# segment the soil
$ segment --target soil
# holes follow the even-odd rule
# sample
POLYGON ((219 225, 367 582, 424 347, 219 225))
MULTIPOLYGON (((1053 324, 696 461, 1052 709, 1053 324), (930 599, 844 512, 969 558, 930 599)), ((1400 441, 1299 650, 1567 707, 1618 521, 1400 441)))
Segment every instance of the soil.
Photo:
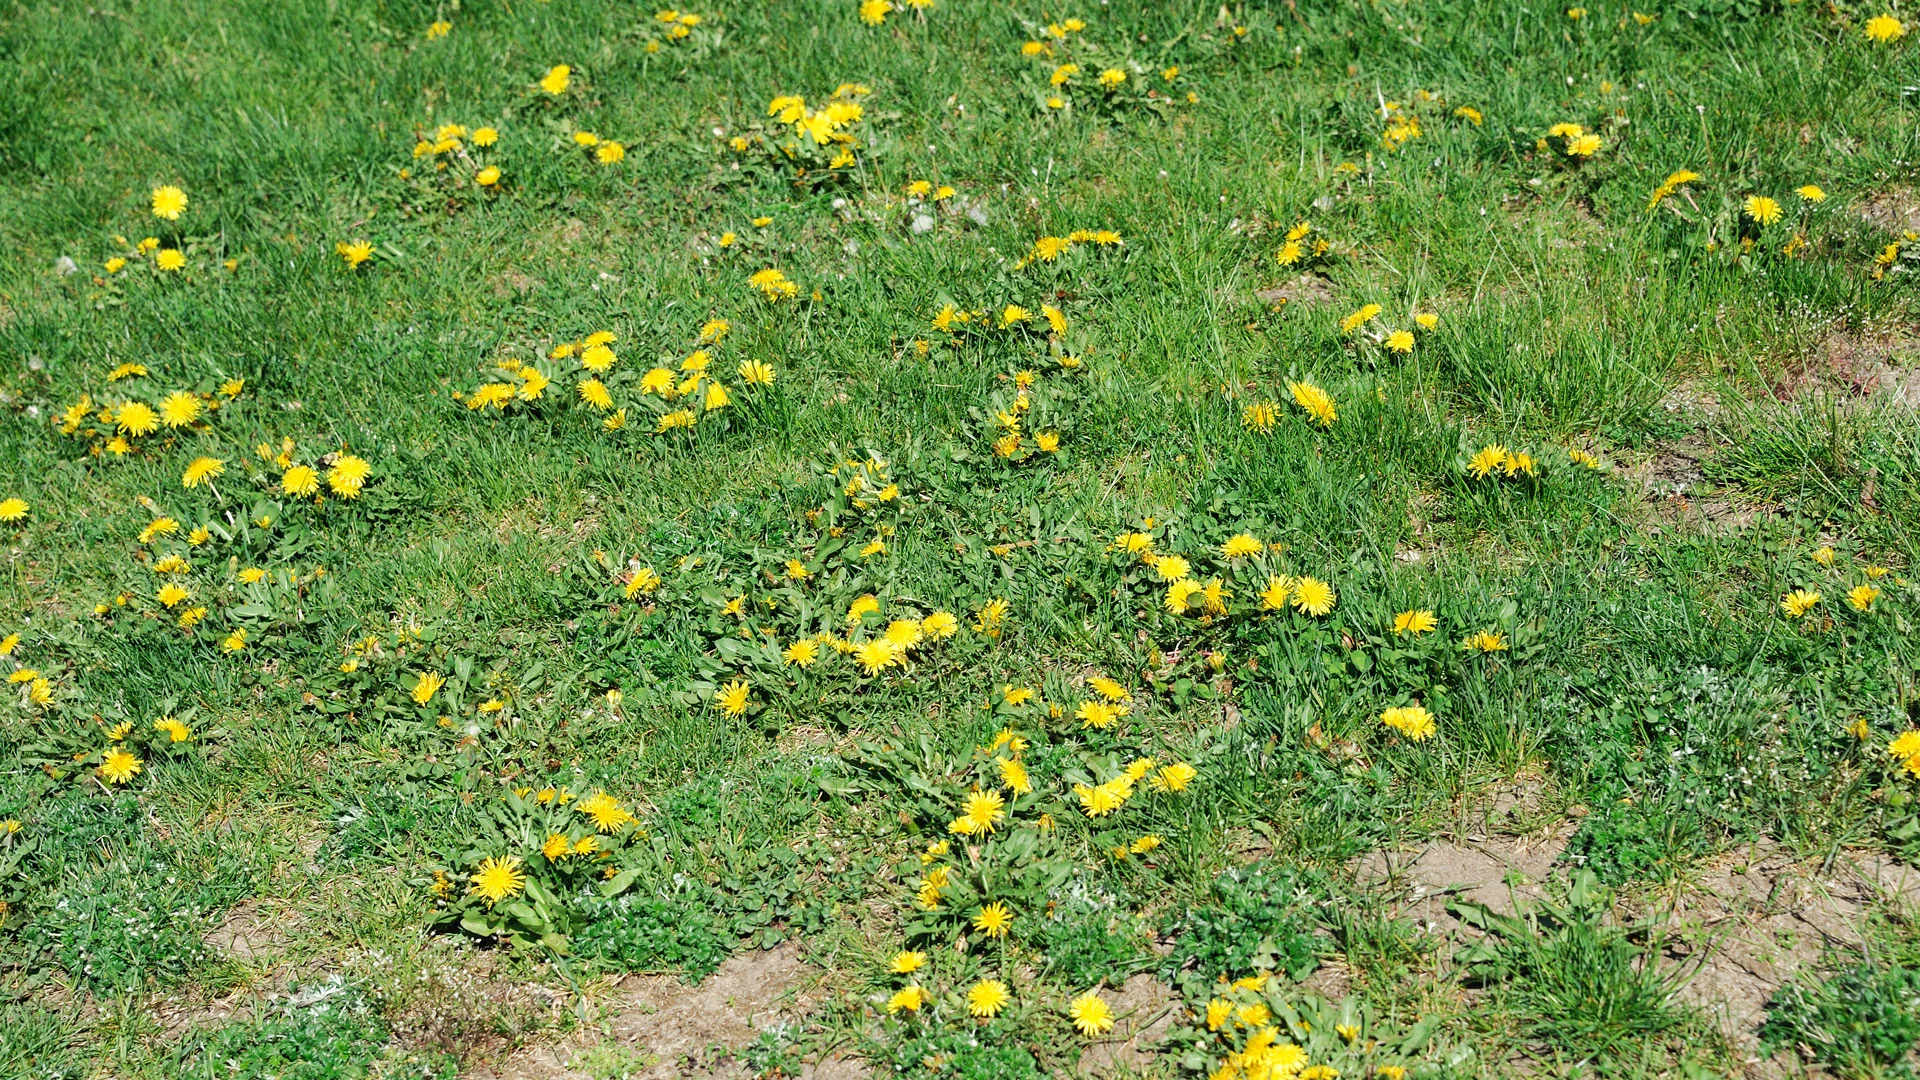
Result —
MULTIPOLYGON (((1769 998, 1796 972, 1862 947, 1867 909, 1879 902, 1920 903, 1920 870, 1880 855, 1842 851, 1826 865, 1801 858, 1767 841, 1719 857, 1696 878, 1636 899, 1635 910, 1615 910, 1622 922, 1652 917, 1668 934, 1667 962, 1693 971, 1678 992, 1678 1000, 1701 1009, 1722 1028, 1745 1075, 1759 1080, 1790 1075, 1787 1060, 1759 1058, 1758 1031, 1769 998)), ((1478 935, 1445 911, 1455 899, 1481 903, 1500 913, 1514 913, 1515 901, 1543 897, 1542 886, 1575 826, 1564 821, 1522 836, 1475 836, 1436 841, 1408 851, 1375 851, 1354 864, 1358 881, 1381 887, 1396 916, 1411 917, 1418 926, 1462 943, 1478 935)))
POLYGON ((1719 858, 1696 880, 1676 891, 1666 912, 1670 928, 1687 942, 1669 951, 1684 962, 1698 962, 1698 971, 1680 992, 1681 1000, 1699 1007, 1720 1024, 1749 1076, 1784 1075, 1784 1063, 1759 1059, 1757 1032, 1772 994, 1801 968, 1821 963, 1830 950, 1848 951, 1861 947, 1866 909, 1882 899, 1920 899, 1920 871, 1880 856, 1842 852, 1824 869, 1766 842, 1719 858))
POLYGON ((1181 1006, 1174 990, 1150 974, 1133 975, 1118 989, 1104 994, 1114 1014, 1115 1026, 1101 1041, 1092 1044, 1081 1054, 1076 1071, 1083 1076, 1132 1075, 1146 1071, 1155 1061, 1155 1047, 1172 1026, 1181 1006))
POLYGON ((1912 189, 1897 187, 1870 196, 1860 208, 1861 217, 1870 224, 1891 234, 1899 234, 1909 230, 1920 230, 1920 199, 1912 189))
MULTIPOLYGON (((736 955, 696 987, 672 976, 629 976, 605 1002, 611 1017, 598 1031, 587 1031, 557 1045, 529 1047, 508 1057, 493 1069, 475 1073, 478 1080, 597 1080, 594 1074, 617 1070, 635 1080, 667 1080, 678 1077, 735 1077, 750 1073, 737 1053, 757 1039, 763 1029, 804 1015, 809 991, 818 990, 821 972, 803 963, 797 941, 773 949, 736 955)), ((825 1080, 866 1075, 864 1065, 843 1057, 817 1066, 810 1073, 825 1080)))
POLYGON ((1516 899, 1536 899, 1544 895, 1541 887, 1575 829, 1574 822, 1564 821, 1524 836, 1470 835, 1455 841, 1435 841, 1409 851, 1376 851, 1361 858, 1353 870, 1359 883, 1385 886, 1394 903, 1393 915, 1412 919, 1417 926, 1432 933, 1458 933, 1462 925, 1446 909, 1454 901, 1481 903, 1498 913, 1513 914, 1516 899))
POLYGON ((1297 305, 1302 307, 1328 303, 1336 299, 1332 284, 1326 279, 1314 274, 1302 274, 1298 278, 1255 291, 1254 296, 1259 302, 1273 308, 1297 305))
POLYGON ((256 899, 247 899, 233 907, 218 925, 204 934, 203 941, 209 950, 247 964, 256 965, 270 962, 284 952, 288 944, 294 940, 296 920, 284 912, 275 911, 268 902, 256 899))

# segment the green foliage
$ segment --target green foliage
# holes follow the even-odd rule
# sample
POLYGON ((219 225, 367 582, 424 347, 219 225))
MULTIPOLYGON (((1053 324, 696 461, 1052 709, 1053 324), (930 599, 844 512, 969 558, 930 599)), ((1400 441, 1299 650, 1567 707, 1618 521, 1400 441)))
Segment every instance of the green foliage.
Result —
MULTIPOLYGON (((368 1075, 368 1068, 389 1038, 376 1006, 352 986, 335 981, 296 987, 284 1000, 268 1006, 252 1018, 230 1020, 204 1035, 190 1037, 176 1048, 176 1067, 180 1076, 234 1078, 238 1080, 357 1080, 368 1075)), ((447 1075, 430 1069, 398 1074, 424 1076, 447 1075)))
POLYGON ((1064 898, 1052 905, 1036 937, 1035 944, 1044 952, 1046 972, 1066 987, 1085 988, 1101 985, 1119 986, 1130 974, 1147 966, 1151 960, 1147 947, 1147 926, 1114 897, 1100 896, 1084 890, 1084 885, 1076 881, 1064 898))
POLYGON ((629 892, 609 899, 590 895, 578 908, 583 925, 570 943, 574 954, 624 971, 677 970, 696 982, 715 971, 732 951, 737 938, 711 910, 718 905, 710 889, 690 889, 658 897, 629 892))
MULTIPOLYGON (((1271 968, 1268 1009, 1321 1016, 1281 985, 1337 946, 1365 989, 1367 1039, 1393 1051, 1408 1019, 1463 1000, 1426 941, 1315 875, 1458 825, 1495 778, 1534 777, 1583 819, 1566 861, 1609 884, 1676 880, 1713 852, 1763 834, 1807 853, 1860 842, 1920 851, 1914 779, 1887 747, 1914 723, 1920 440, 1904 364, 1920 248, 1906 237, 1920 47, 1867 40, 1861 4, 1686 0, 1649 13, 1479 3, 1115 4, 1052 12, 946 0, 863 21, 853 0, 668 13, 618 4, 152 0, 0 7, 0 497, 8 567, 0 591, 0 761, 0 1000, 58 1001, 60 1021, 8 1004, 1 1053, 134 1078, 174 1075, 159 993, 200 1001, 255 986, 253 960, 204 956, 200 935, 249 891, 287 910, 294 969, 375 961, 410 979, 440 965, 558 990, 610 970, 710 971, 729 951, 802 939, 825 960, 927 946, 926 1013, 886 1018, 901 1068, 1022 1074, 1075 1067, 1062 998, 1154 964, 1200 1006, 1229 978, 1271 968), (637 819, 607 833, 516 788, 614 797, 637 819), (1003 975, 1018 993, 992 1024, 956 1023, 966 986, 1003 975), (1081 721, 1098 672, 1128 691, 1106 728, 1081 721), (1418 704, 1437 720, 1418 743, 1381 724, 1384 709, 1418 704), (1131 911, 1167 917, 1175 956, 1150 960, 1131 911), (470 889, 487 858, 526 875, 494 901, 470 889), (1116 542, 1126 532, 1185 562, 1187 584, 1116 542), (1005 793, 1000 820, 954 830, 974 793, 1005 793), (164 183, 190 196, 178 218, 155 216, 147 194, 164 183), (98 770, 116 746, 143 763, 123 784, 98 770), (1482 472, 1471 462, 1493 443, 1533 458, 1482 472), (1015 915, 1000 940, 973 925, 993 902, 1015 915), (1302 610, 1302 576, 1333 589, 1328 611, 1302 610), (581 355, 591 332, 615 337, 604 372, 581 355), (1779 608, 1798 587, 1824 595, 1803 617, 1779 608), (1175 761, 1198 770, 1184 791, 1155 783, 1175 761), (1772 225, 1745 211, 1750 194, 1782 204, 1772 225)), ((1640 928, 1623 937, 1566 904, 1501 931, 1475 966, 1490 1007, 1440 1021, 1490 1043, 1685 1059, 1640 928)), ((529 1036, 428 977, 435 1001, 379 999, 407 1046, 529 1036)), ((763 1058, 772 1072, 869 1023, 904 979, 870 969, 763 1058)), ((1352 1078, 1396 1059, 1328 1042, 1329 1019, 1280 1027, 1352 1078)), ((218 1050, 313 1044, 279 1003, 218 1050)), ((441 1068, 370 1052, 342 1027, 342 1071, 441 1068)), ((1474 1067, 1422 1049, 1414 1070, 1474 1067)), ((1207 1031, 1210 1060, 1247 1045, 1207 1031)))
POLYGON ((1008 1038, 1011 1032, 998 1025, 990 1024, 976 1030, 947 1028, 926 1030, 901 1039, 885 1048, 881 1062, 897 1075, 929 1075, 956 1080, 1039 1080, 1049 1074, 1041 1068, 1027 1048, 1008 1038))
POLYGON ((0 843, 16 859, 7 919, 0 931, 13 937, 34 966, 48 965, 96 992, 132 992, 152 984, 173 985, 206 965, 202 936, 219 913, 246 894, 255 867, 244 850, 170 843, 152 835, 138 799, 126 794, 97 795, 70 788, 38 798, 17 832, 0 843))
POLYGON ((1179 985, 1189 998, 1204 996, 1207 987, 1221 979, 1231 980, 1267 972, 1281 973, 1296 981, 1312 972, 1320 960, 1313 933, 1317 921, 1312 906, 1325 895, 1325 885, 1316 876, 1269 863, 1257 863, 1245 869, 1232 869, 1218 876, 1207 893, 1173 920, 1166 931, 1176 938, 1173 950, 1161 963, 1162 977, 1179 985))
POLYGON ((1575 873, 1563 902, 1522 903, 1519 915, 1503 915, 1482 904, 1460 901, 1449 906, 1467 923, 1488 933, 1485 940, 1457 951, 1455 957, 1478 983, 1492 988, 1502 1016, 1518 1025, 1522 1037, 1579 1057, 1598 1055, 1609 1060, 1633 1060, 1645 1045, 1661 1045, 1685 1033, 1688 1016, 1671 1001, 1685 974, 1662 962, 1657 942, 1648 942, 1646 929, 1607 925, 1612 898, 1590 870, 1575 873))
POLYGON ((53 1011, 29 1002, 8 1001, 0 1003, 0 1080, 65 1080, 83 1075, 83 1066, 74 1059, 75 1030, 68 1019, 53 1011))
POLYGON ((1764 1052, 1796 1051, 1808 1061, 1850 1079, 1913 1076, 1908 1058, 1920 1036, 1920 970, 1863 962, 1851 964, 1827 979, 1799 978, 1781 987, 1770 999, 1760 1033, 1764 1052))

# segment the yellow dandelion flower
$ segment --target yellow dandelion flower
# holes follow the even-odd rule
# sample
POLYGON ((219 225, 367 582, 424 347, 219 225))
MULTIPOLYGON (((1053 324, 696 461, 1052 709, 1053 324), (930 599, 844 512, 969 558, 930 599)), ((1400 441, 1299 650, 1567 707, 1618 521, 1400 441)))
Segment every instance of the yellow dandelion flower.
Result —
POLYGON ((592 820, 597 831, 605 833, 617 832, 636 819, 619 801, 602 791, 597 790, 594 794, 575 803, 575 810, 587 816, 592 820))
POLYGON ((1003 938, 1007 935, 1014 918, 1013 914, 1003 903, 994 902, 979 909, 973 921, 973 928, 989 938, 1003 938))
POLYGON ((742 717, 748 708, 749 685, 745 680, 735 679, 726 684, 717 691, 714 697, 714 706, 729 717, 742 717))
POLYGON ((1111 727, 1123 714, 1121 710, 1110 704, 1097 701, 1085 701, 1078 706, 1074 714, 1075 718, 1081 721, 1083 729, 1092 729, 1105 730, 1111 727))
POLYGON ((1417 636, 1421 634, 1433 632, 1437 627, 1437 618, 1431 610, 1418 609, 1399 612, 1394 618, 1393 630, 1395 634, 1417 636))
POLYGON ((1154 775, 1150 785, 1156 790, 1172 793, 1182 792, 1198 775, 1197 771, 1189 764, 1182 762, 1177 762, 1160 768, 1154 775))
POLYGON ((131 753, 123 749, 116 747, 104 753, 101 763, 96 770, 96 774, 108 784, 126 784, 142 770, 142 762, 131 753))
POLYGON ((1381 715, 1380 720, 1384 725, 1395 729, 1414 742, 1424 741, 1435 733, 1436 728, 1435 717, 1423 707, 1417 706, 1388 708, 1381 715))
POLYGON ((1504 468, 1508 453, 1505 447, 1497 443, 1487 445, 1473 456, 1468 463, 1468 471, 1475 479, 1485 479, 1496 471, 1504 468))
POLYGON ((1882 44, 1889 43, 1903 37, 1907 31, 1902 22, 1896 17, 1890 14, 1882 14, 1867 20, 1864 26, 1864 34, 1869 41, 1882 44))
POLYGON ((114 417, 114 421, 119 431, 127 435, 138 437, 150 434, 158 429, 160 421, 159 415, 146 403, 134 401, 120 406, 114 417))
POLYGON ((469 895, 477 895, 484 899, 490 908, 499 902, 520 893, 525 888, 526 876, 520 868, 520 860, 516 857, 499 858, 487 857, 473 874, 468 889, 469 895))
POLYGON ((411 692, 412 699, 419 705, 426 706, 446 681, 445 676, 432 672, 419 672, 415 684, 411 692))
POLYGON ((1292 596, 1292 606, 1299 612, 1317 617, 1327 615, 1335 605, 1335 593, 1330 585, 1310 576, 1302 576, 1295 581, 1292 596))
POLYGON ((179 428, 193 423, 199 416, 202 410, 202 404, 198 398, 191 394, 181 391, 177 391, 164 398, 160 404, 160 416, 163 423, 170 428, 179 428))
POLYGON ((1782 215, 1782 209, 1777 201, 1767 196, 1753 195, 1745 198, 1743 205, 1743 214, 1750 220, 1762 226, 1770 226, 1779 221, 1782 215))
POLYGON ((1780 606, 1787 615, 1794 618, 1799 618, 1805 615, 1821 601, 1820 592, 1803 589, 1794 589, 1783 597, 1780 606))
POLYGON ((296 465, 283 472, 281 487, 285 494, 296 497, 306 497, 314 495, 320 487, 320 478, 315 469, 305 465, 296 465))
POLYGON ((186 208, 189 201, 187 195, 177 186, 167 185, 154 188, 151 193, 151 209, 154 216, 171 221, 177 220, 186 208))
POLYGON ((597 378, 591 378, 581 382, 577 388, 577 392, 582 401, 598 411, 606 411, 612 407, 612 397, 605 384, 597 378))
POLYGON ((1068 1014, 1077 1030, 1084 1036, 1091 1037, 1106 1033, 1114 1027, 1113 1011, 1104 1000, 1096 994, 1089 993, 1073 999, 1068 1005, 1068 1014))
POLYGON ((200 486, 224 474, 224 460, 207 457, 199 457, 190 463, 182 477, 183 488, 192 488, 200 486))
POLYGON ((371 471, 370 463, 355 455, 347 454, 339 457, 329 469, 326 478, 330 489, 341 498, 351 500, 358 497, 371 471))
POLYGON ((1264 552, 1265 546, 1263 542, 1244 532, 1230 538, 1222 545, 1221 552, 1223 558, 1230 560, 1246 557, 1256 556, 1264 552))
POLYGON ((997 1015, 1011 1000, 1010 990, 1005 983, 997 979, 988 979, 975 984, 967 993, 966 998, 969 1015, 976 1018, 989 1019, 997 1015))
POLYGON ((1369 303, 1345 317, 1340 324, 1341 333, 1351 333, 1371 321, 1379 315, 1383 309, 1378 303, 1369 303))

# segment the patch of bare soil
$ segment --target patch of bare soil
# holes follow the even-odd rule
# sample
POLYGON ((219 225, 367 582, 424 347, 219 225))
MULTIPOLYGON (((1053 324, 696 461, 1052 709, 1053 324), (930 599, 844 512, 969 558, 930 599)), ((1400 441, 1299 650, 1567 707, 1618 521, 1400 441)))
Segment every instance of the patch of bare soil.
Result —
POLYGON ((1132 975, 1118 990, 1105 995, 1114 1013, 1115 1026, 1107 1035, 1084 1050, 1077 1064, 1077 1073, 1084 1076, 1132 1075, 1144 1072, 1155 1062, 1155 1047, 1171 1028, 1182 1006, 1174 991, 1151 974, 1132 975))
POLYGON ((1669 925, 1685 943, 1669 951, 1700 963, 1696 976, 1681 990, 1681 999, 1702 1008, 1719 1023, 1730 1042, 1741 1052, 1743 1069, 1752 1077, 1783 1075, 1783 1066, 1761 1060, 1757 1054, 1757 1030, 1772 994, 1800 968, 1819 962, 1828 948, 1856 949, 1862 942, 1862 924, 1868 907, 1886 898, 1911 902, 1920 896, 1920 871, 1880 856, 1841 853, 1825 871, 1765 842, 1725 856, 1673 897, 1669 925))
MULTIPOLYGON (((596 1073, 624 1074, 635 1080, 668 1080, 680 1077, 718 1078, 745 1075, 748 1071, 738 1057, 739 1051, 756 1040, 763 1029, 805 1014, 809 993, 819 988, 821 972, 803 963, 798 943, 790 941, 775 949, 734 956, 698 986, 689 986, 674 976, 628 976, 605 1003, 612 1017, 596 1031, 587 1031, 559 1044, 524 1048, 489 1070, 474 1074, 482 1080, 592 1080, 596 1073)), ((864 1065, 853 1059, 842 1058, 819 1064, 809 1071, 823 1080, 866 1075, 864 1065)))
POLYGON ((1305 307, 1332 302, 1336 297, 1330 281, 1315 274, 1303 274, 1295 279, 1255 291, 1255 299, 1271 308, 1281 308, 1294 305, 1305 307))
POLYGON ((1887 232, 1897 234, 1910 230, 1920 229, 1920 198, 1913 190, 1903 187, 1896 187, 1871 195, 1859 208, 1860 216, 1870 224, 1887 232))
POLYGON ((267 964, 280 955, 295 938, 298 918, 267 901, 249 898, 234 906, 218 925, 204 934, 203 943, 213 952, 250 965, 267 964))
POLYGON ((1475 833, 1452 840, 1436 840, 1412 850, 1372 852, 1358 860, 1353 869, 1359 883, 1384 886, 1392 900, 1394 917, 1410 917, 1416 925, 1433 933, 1455 933, 1461 925, 1446 909, 1449 903, 1461 900, 1483 904, 1498 912, 1512 914, 1515 899, 1537 899, 1544 896, 1541 886, 1577 826, 1571 821, 1561 820, 1525 835, 1507 836, 1475 833))
POLYGON ((1622 476, 1637 483, 1659 520, 1647 528, 1656 534, 1664 528, 1717 533, 1731 532, 1779 512, 1778 504, 1741 498, 1737 491, 1709 487, 1704 465, 1720 448, 1705 428, 1721 413, 1721 404, 1716 393, 1690 384, 1675 388, 1660 404, 1669 412, 1695 423, 1695 429, 1681 438, 1658 443, 1651 452, 1622 469, 1622 476))
POLYGON ((1786 401, 1812 386, 1823 384, 1837 392, 1860 397, 1887 396, 1893 403, 1909 409, 1920 409, 1920 340, 1903 334, 1886 334, 1864 337, 1835 333, 1825 337, 1815 355, 1787 373, 1775 390, 1775 396, 1786 401))

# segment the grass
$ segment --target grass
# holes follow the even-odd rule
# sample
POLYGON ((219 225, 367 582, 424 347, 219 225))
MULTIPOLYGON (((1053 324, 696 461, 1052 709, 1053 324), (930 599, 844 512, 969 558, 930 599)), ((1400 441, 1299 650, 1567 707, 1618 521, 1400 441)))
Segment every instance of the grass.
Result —
MULTIPOLYGON (((749 1056, 770 1071, 841 1044, 883 1070, 946 1054, 962 1076, 1072 1071, 1070 999, 1157 970, 1189 1010, 1159 1069, 1218 1065, 1262 1025, 1207 1029, 1214 994, 1267 1009, 1275 1035, 1340 1068, 1496 1075, 1542 1060, 1657 1076, 1720 1070, 1732 1057, 1652 974, 1645 941, 1570 922, 1490 983, 1352 878, 1355 857, 1452 833, 1501 784, 1523 777, 1574 832, 1561 865, 1638 897, 1761 835, 1811 856, 1914 845, 1913 782, 1886 747, 1913 724, 1912 587, 1920 427, 1910 405, 1867 384, 1908 362, 1914 313, 1901 215, 1911 210, 1919 53, 1864 37, 1865 6, 1696 1, 1651 14, 1458 3, 1030 8, 957 0, 863 24, 853 0, 724 6, 675 39, 652 11, 586 0, 477 4, 151 0, 0 10, 0 494, 28 505, 4 530, 0 636, 20 634, 0 723, 0 843, 0 1075, 184 1076, 250 1046, 244 1068, 338 1077, 478 1069, 585 1016, 605 975, 666 969, 699 980, 734 953, 797 939, 839 992, 749 1056), (845 82, 867 87, 852 166, 727 145, 736 134, 788 139, 766 102, 793 93, 817 109, 845 82), (640 375, 700 348, 734 401, 662 436, 640 375), (940 610, 956 628, 874 677, 834 650, 802 669, 777 651, 816 633, 862 641, 940 610), (195 393, 204 415, 113 449, 63 412, 195 393), (1225 590, 1224 612, 1170 611, 1160 574, 1112 545, 1133 530, 1225 590), (617 335, 606 385, 631 422, 611 433, 578 397, 579 359, 548 354, 602 329, 617 335), (267 953, 235 957, 206 942, 236 912, 274 912, 284 930, 267 953), (554 380, 537 400, 470 409, 507 359, 554 380), (1319 615, 1260 602, 1273 574, 1313 576, 1337 596, 1319 615), (972 787, 1006 793, 1005 817, 970 839, 948 829, 972 787), (1379 1032, 1377 1058, 1314 1035, 1321 1005, 1379 1032), (1108 729, 1081 725, 1096 673, 1118 680, 1131 711, 1108 729), (1294 981, 1336 959, 1354 979, 1349 999, 1317 1004, 1294 981), (1116 812, 1090 816, 1078 796, 1151 756, 1116 812), (963 996, 983 978, 1011 980, 1008 1010, 976 1027, 963 996), (1475 477, 1469 463, 1490 443, 1532 456, 1532 475, 1475 477), (580 1007, 558 1022, 495 986, 540 984, 580 1007), (1437 734, 1416 743, 1379 722, 1401 705, 1430 710, 1437 734), (358 498, 341 498, 324 475, 346 453, 371 463, 358 498), (357 1011, 317 1016, 300 1002, 315 979, 342 987, 357 1011), (1286 387, 1305 379, 1331 394, 1339 419, 1316 425, 1286 387), (496 902, 469 891, 488 857, 521 860, 496 902), (997 900, 1016 914, 1008 938, 982 938, 972 913, 997 900), (600 791, 633 819, 601 830, 575 806, 600 791), (1565 121, 1601 135, 1587 160, 1546 130, 1565 121), (1039 238, 1117 232, 1026 264, 1039 238), (935 865, 954 871, 937 912, 914 900, 935 865), (451 154, 413 150, 448 122, 469 128, 451 154), (574 132, 624 143, 625 160, 601 166, 574 132), (1270 546, 1237 562, 1208 554, 1243 532, 1270 546), (930 1003, 888 1016, 885 1001, 916 978, 930 1003), (1083 67, 1051 110, 1047 74, 1069 58, 1083 67), (296 464, 319 470, 320 501, 285 490, 296 464), (177 221, 149 211, 159 185, 189 196, 177 221), (748 279, 772 267, 797 287, 770 301, 748 279), (1300 264, 1275 261, 1299 221, 1313 224, 1300 264), (1683 167, 1701 175, 1653 209, 1648 194, 1683 167), (886 970, 903 948, 935 957, 912 977, 886 970), (225 463, 211 486, 182 483, 198 457, 225 463), (1407 610, 1433 612, 1431 635, 1394 632, 1407 610), (1175 761, 1198 774, 1179 792, 1153 783, 1175 761), (1017 462, 993 448, 1024 407, 1017 462), (1765 227, 1742 209, 1757 193, 1783 208, 1765 227), (542 856, 551 832, 601 852, 542 856), (1780 606, 1799 587, 1822 595, 1801 618, 1780 606), (573 79, 557 96, 535 85, 560 62, 573 79), (772 365, 770 387, 735 374, 748 358, 772 365), (187 259, 164 273, 142 237, 187 259), (935 330, 946 304, 983 319, 935 330), (142 768, 110 780, 116 745, 142 768)), ((1897 1049, 1821 1036, 1832 995, 1894 977, 1838 961, 1781 999, 1768 1038, 1840 1047, 1815 1060, 1877 1076, 1897 1049)), ((608 1047, 588 1065, 615 1076, 647 1051, 608 1047)))

